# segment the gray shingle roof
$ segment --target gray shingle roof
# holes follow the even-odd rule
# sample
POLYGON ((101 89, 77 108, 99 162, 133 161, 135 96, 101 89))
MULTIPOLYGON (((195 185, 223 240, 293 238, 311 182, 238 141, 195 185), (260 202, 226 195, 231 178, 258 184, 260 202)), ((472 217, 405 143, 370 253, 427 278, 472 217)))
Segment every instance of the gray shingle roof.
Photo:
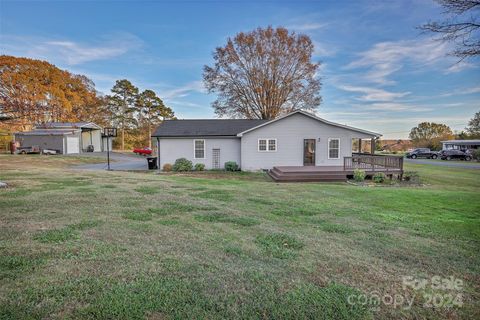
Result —
POLYGON ((75 130, 76 129, 35 129, 35 130, 24 132, 18 132, 14 134, 19 135, 31 136, 35 135, 67 135, 76 133, 80 131, 79 129, 75 130))
POLYGON ((235 136, 239 133, 269 121, 267 120, 232 119, 205 119, 203 120, 167 120, 159 125, 152 136, 155 137, 192 137, 199 136, 197 137, 208 136, 235 136))
POLYGON ((98 126, 93 123, 89 122, 49 122, 41 124, 40 124, 35 127, 37 128, 45 129, 68 128, 95 128, 98 126))

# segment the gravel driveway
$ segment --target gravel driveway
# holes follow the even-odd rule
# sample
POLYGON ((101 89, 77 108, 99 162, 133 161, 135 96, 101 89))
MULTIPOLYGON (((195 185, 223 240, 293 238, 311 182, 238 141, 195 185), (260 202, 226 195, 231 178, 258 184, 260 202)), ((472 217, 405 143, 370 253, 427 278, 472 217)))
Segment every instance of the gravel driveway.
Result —
MULTIPOLYGON (((112 152, 110 155, 111 162, 109 167, 113 170, 128 171, 148 170, 148 167, 146 157, 130 154, 119 153, 112 152)), ((107 152, 102 152, 100 153, 84 153, 80 156, 97 157, 105 159, 105 163, 77 165, 73 167, 74 169, 95 170, 107 170, 107 152)))
POLYGON ((430 159, 411 159, 405 158, 404 162, 408 163, 419 164, 428 164, 437 166, 454 167, 470 169, 480 169, 480 163, 473 162, 459 161, 434 160, 430 159))

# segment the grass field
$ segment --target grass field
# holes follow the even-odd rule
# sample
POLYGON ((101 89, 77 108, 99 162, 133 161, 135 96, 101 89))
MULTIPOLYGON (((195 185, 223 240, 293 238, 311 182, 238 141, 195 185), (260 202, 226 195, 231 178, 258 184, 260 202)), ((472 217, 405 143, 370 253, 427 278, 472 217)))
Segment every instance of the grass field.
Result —
POLYGON ((90 172, 70 169, 68 165, 99 160, 86 158, 0 155, 0 180, 11 184, 9 189, 0 189, 0 319, 63 318, 114 319, 224 318, 317 319, 426 318, 480 318, 480 170, 473 170, 408 164, 408 170, 419 171, 423 186, 412 187, 360 187, 343 183, 275 184, 261 174, 160 175, 153 173, 111 172, 90 172), (430 308, 423 305, 428 294, 444 295, 452 292, 429 288, 416 290, 402 287, 402 276, 428 279, 434 276, 459 278, 463 281, 462 296, 463 306, 430 308), (349 303, 349 298, 372 294, 415 297, 412 307, 381 304, 377 307, 360 303, 349 303))

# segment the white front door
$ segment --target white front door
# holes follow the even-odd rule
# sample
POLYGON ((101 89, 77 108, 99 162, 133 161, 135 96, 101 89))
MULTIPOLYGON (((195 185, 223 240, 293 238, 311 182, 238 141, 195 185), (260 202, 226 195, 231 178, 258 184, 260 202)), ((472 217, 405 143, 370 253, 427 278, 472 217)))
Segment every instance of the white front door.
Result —
POLYGON ((79 152, 79 138, 77 137, 67 137, 67 152, 65 153, 70 154, 80 153, 79 152))

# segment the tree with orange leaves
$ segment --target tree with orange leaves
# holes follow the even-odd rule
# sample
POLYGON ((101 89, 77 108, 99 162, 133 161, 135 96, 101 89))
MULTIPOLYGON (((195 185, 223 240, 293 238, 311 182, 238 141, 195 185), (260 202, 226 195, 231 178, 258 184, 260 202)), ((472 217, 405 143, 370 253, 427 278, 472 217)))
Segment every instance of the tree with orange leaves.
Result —
POLYGON ((2 55, 0 59, 0 114, 8 117, 10 122, 24 129, 38 123, 49 121, 66 121, 95 120, 87 118, 100 114, 94 111, 101 107, 101 101, 97 95, 92 81, 85 76, 72 74, 57 67, 45 61, 2 55))

